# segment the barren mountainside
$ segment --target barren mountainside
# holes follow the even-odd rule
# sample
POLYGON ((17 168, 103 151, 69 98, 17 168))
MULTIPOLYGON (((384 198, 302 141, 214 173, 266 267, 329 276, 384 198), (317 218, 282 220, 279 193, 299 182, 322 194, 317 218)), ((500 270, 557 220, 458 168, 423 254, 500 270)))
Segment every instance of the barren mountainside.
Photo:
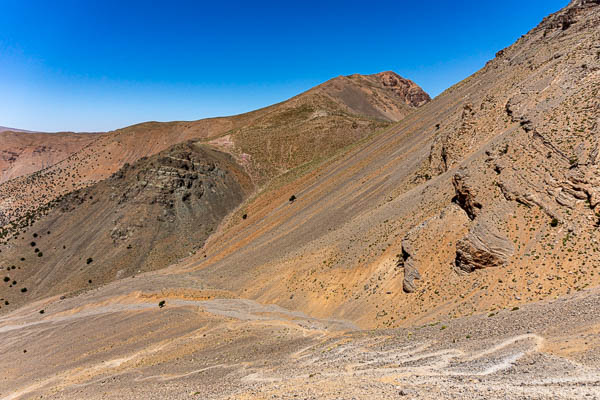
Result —
MULTIPOLYGON (((80 151, 52 167, 0 186, 5 195, 2 199, 6 224, 0 228, 0 239, 6 246, 0 249, 0 267, 17 265, 18 269, 9 275, 8 285, 0 288, 0 297, 9 303, 4 305, 3 310, 13 309, 27 301, 59 293, 72 293, 143 272, 163 268, 201 249, 206 239, 215 231, 222 219, 258 188, 291 169, 324 158, 390 125, 390 119, 377 110, 394 110, 394 118, 402 118, 430 98, 415 85, 390 72, 367 77, 337 78, 279 105, 240 116, 185 123, 145 123, 111 133, 97 135, 94 141, 80 151), (345 104, 352 101, 367 104, 376 97, 380 100, 371 108, 355 109, 345 104), (338 88, 352 92, 343 99, 338 97, 338 88), (409 97, 419 91, 424 94, 416 103, 409 97), (29 288, 26 296, 17 290, 17 286, 29 288), (385 77, 395 80, 386 86, 382 83, 385 77), (180 143, 152 155, 156 151, 176 142, 180 143), (106 174, 119 166, 118 170, 107 178, 106 174)), ((60 140, 60 134, 50 134, 54 140, 60 140)))
MULTIPOLYGON (((50 167, 0 185, 0 223, 12 221, 36 210, 61 195, 82 188, 106 178, 127 163, 132 163, 144 156, 150 156, 181 142, 189 140, 200 140, 233 155, 246 170, 257 186, 261 186, 276 176, 308 162, 320 160, 351 144, 367 137, 377 130, 389 126, 429 100, 429 96, 414 84, 392 73, 370 76, 339 77, 284 102, 242 115, 185 122, 148 122, 121 129, 101 135, 89 145, 50 167)), ((15 151, 9 146, 0 142, 0 151, 15 151)))
POLYGON ((575 3, 547 19, 512 46, 503 50, 482 70, 447 91, 371 141, 281 189, 244 205, 249 218, 210 238, 205 250, 209 257, 191 264, 190 270, 209 283, 267 303, 272 302, 321 317, 332 316, 347 318, 368 327, 396 326, 407 321, 429 321, 497 309, 571 293, 598 284, 598 261, 595 168, 598 123, 599 57, 599 7, 594 3, 575 3), (284 202, 292 192, 299 198, 292 206, 284 202), (571 21, 567 28, 557 22, 567 18, 571 21))
POLYGON ((109 178, 91 186, 68 194, 58 199, 46 216, 36 223, 27 235, 2 249, 3 265, 16 264, 19 269, 3 268, 10 279, 5 286, 0 288, 0 297, 11 304, 3 304, 4 309, 22 304, 25 298, 18 288, 28 287, 27 300, 78 291, 151 270, 162 268, 201 248, 207 237, 215 230, 222 218, 235 208, 252 190, 251 180, 229 155, 186 141, 149 158, 143 158, 132 165, 127 164, 109 178))
POLYGON ((147 123, 102 135, 103 139, 50 168, 0 185, 3 219, 0 271, 5 277, 0 290, 0 372, 0 395, 4 398, 77 398, 334 399, 346 398, 501 399, 554 399, 597 398, 600 392, 600 186, 599 177, 600 69, 600 0, 572 0, 568 6, 547 18, 475 73, 432 100, 413 83, 390 72, 336 78, 280 104, 236 117, 193 122, 147 123))
POLYGON ((51 166, 59 162, 94 142, 97 138, 97 134, 54 133, 56 134, 37 133, 24 131, 14 131, 10 129, 3 130, 0 127, 0 184, 8 180, 27 175, 51 166))

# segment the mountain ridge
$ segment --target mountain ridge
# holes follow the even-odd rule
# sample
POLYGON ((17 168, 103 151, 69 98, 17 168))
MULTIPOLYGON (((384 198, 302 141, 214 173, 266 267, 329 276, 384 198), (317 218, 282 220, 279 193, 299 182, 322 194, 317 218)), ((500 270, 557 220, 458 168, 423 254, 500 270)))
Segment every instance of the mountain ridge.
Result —
MULTIPOLYGON (((368 77, 336 78, 282 103, 239 116, 187 122, 182 121, 167 123, 149 122, 94 136, 82 136, 93 140, 63 161, 38 172, 0 184, 1 201, 0 206, 0 240, 5 246, 1 249, 0 262, 26 264, 17 275, 19 281, 30 286, 28 297, 32 299, 63 292, 76 292, 139 273, 162 268, 199 250, 224 217, 239 206, 243 200, 273 180, 300 166, 321 161, 330 155, 391 125, 395 119, 404 117, 430 98, 414 84, 389 73, 383 75, 394 80, 387 90, 381 74, 368 77), (38 238, 32 248, 22 234, 33 231, 38 238), (81 234, 81 220, 95 227, 87 234, 81 234), (417 103, 411 104, 410 94, 421 93, 417 103), (82 252, 95 261, 86 264, 82 258, 82 252), (207 173, 201 163, 212 166, 207 173), (216 175, 211 170, 221 164, 216 175)), ((13 308, 26 299, 22 296, 11 296, 9 290, 0 292, 13 308)))

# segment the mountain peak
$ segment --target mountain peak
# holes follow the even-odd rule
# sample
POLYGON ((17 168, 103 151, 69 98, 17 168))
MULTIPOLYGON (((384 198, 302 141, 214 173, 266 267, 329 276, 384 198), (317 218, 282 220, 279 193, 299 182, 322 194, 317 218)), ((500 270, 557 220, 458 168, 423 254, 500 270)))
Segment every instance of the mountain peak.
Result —
POLYGON ((375 74, 369 76, 379 80, 383 85, 383 86, 391 89, 400 96, 406 98, 408 104, 414 107, 419 107, 427 103, 431 100, 430 96, 419 86, 411 80, 404 78, 393 71, 386 71, 375 74))
POLYGON ((412 81, 404 78, 392 71, 386 71, 369 75, 356 74, 335 77, 314 89, 323 92, 337 102, 342 104, 353 113, 389 121, 399 121, 415 109, 429 102, 431 98, 424 90, 412 81))

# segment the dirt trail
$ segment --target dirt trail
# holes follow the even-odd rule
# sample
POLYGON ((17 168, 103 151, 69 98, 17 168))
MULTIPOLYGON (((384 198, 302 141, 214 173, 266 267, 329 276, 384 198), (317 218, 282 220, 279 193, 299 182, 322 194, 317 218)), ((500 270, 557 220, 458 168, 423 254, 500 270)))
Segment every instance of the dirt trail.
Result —
POLYGON ((0 351, 8 357, 0 359, 0 399, 51 398, 187 398, 194 393, 206 399, 283 398, 395 398, 402 392, 414 398, 597 398, 600 393, 600 370, 595 347, 581 349, 579 358, 555 355, 552 349, 562 348, 562 337, 569 334, 570 317, 579 319, 578 335, 584 335, 598 325, 600 318, 594 311, 600 301, 600 292, 590 291, 554 301, 533 304, 522 310, 501 312, 493 317, 482 315, 456 319, 438 324, 381 331, 363 331, 346 322, 317 319, 273 305, 265 305, 244 299, 224 299, 198 300, 165 296, 166 306, 160 309, 152 295, 138 292, 113 294, 100 291, 87 299, 86 307, 69 311, 70 303, 58 301, 46 305, 46 314, 36 316, 34 310, 23 310, 0 319, 0 351))

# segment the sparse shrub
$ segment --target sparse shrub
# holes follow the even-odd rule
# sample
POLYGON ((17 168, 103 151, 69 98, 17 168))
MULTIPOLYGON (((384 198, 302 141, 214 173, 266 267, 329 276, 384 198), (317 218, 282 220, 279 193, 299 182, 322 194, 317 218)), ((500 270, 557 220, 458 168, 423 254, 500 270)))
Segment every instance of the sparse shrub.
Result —
POLYGON ((296 200, 296 196, 294 195, 293 195, 289 198, 289 202, 292 203, 296 200))
POLYGON ((515 311, 519 310, 519 307, 516 306, 512 308, 511 311, 515 311))
POLYGON ((27 292, 27 288, 25 287, 24 286, 21 290, 22 294, 23 293, 27 292))
POLYGON ((243 220, 247 219, 247 214, 243 214, 242 219, 245 219, 243 220))
POLYGON ((44 311, 43 309, 39 311, 40 314, 44 314, 45 313, 45 309, 44 311))
POLYGON ((42 257, 43 255, 43 254, 41 251, 37 253, 38 258, 39 257, 42 257))
POLYGON ((574 168, 578 166, 579 162, 577 157, 572 157, 569 159, 570 167, 570 168, 574 168))
POLYGON ((3 280, 5 281, 3 282, 9 282, 10 280, 11 279, 7 276, 5 276, 3 280))
POLYGON ((30 243, 31 247, 35 247, 36 246, 36 242, 33 241, 30 243))
POLYGON ((558 219, 556 218, 552 218, 551 223, 550 221, 550 226, 552 227, 556 227, 558 224, 558 219))
POLYGON ((94 260, 90 257, 86 260, 86 264, 88 264, 88 265, 92 263, 93 261, 94 260))
POLYGON ((159 308, 163 308, 165 306, 166 302, 165 300, 161 300, 158 304, 159 308))

